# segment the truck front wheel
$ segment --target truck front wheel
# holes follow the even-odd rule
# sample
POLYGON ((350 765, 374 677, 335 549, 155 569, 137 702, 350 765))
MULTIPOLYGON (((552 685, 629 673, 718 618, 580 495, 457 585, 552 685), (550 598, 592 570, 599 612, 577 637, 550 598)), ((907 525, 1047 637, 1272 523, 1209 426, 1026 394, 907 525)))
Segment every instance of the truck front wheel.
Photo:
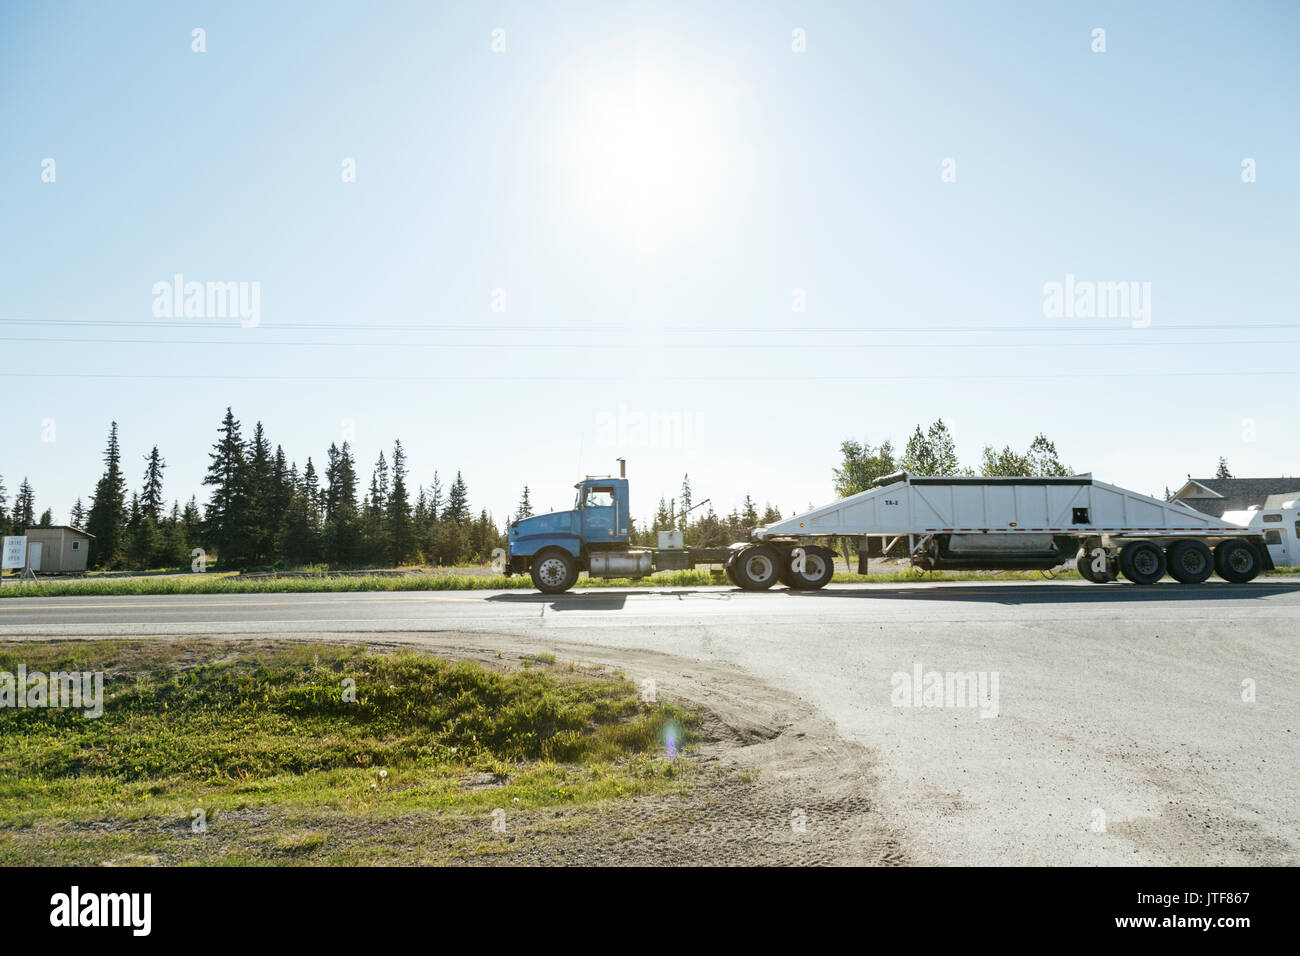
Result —
POLYGON ((566 591, 576 582, 578 572, 575 559, 567 552, 560 549, 549 549, 536 556, 531 563, 531 577, 536 588, 543 593, 556 594, 566 591))
POLYGON ((733 572, 739 586, 744 589, 754 591, 766 590, 774 585, 780 577, 780 562, 774 549, 761 545, 745 548, 734 558, 733 572))

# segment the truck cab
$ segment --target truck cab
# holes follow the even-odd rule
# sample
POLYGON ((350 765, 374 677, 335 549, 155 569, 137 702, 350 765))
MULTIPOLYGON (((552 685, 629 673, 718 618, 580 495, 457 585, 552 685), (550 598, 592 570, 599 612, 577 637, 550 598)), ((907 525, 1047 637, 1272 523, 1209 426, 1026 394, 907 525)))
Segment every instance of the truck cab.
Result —
POLYGON ((511 523, 508 536, 506 574, 531 573, 540 590, 556 594, 571 586, 579 571, 586 570, 593 573, 616 572, 621 576, 642 576, 652 570, 648 554, 629 549, 631 529, 628 483, 626 478, 589 476, 575 485, 576 495, 573 510, 518 519, 511 523))

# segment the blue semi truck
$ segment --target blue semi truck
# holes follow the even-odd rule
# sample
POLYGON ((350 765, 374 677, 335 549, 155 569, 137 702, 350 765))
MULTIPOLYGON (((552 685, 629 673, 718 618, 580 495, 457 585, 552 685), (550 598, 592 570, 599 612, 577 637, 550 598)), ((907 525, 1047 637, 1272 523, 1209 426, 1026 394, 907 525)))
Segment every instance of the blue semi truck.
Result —
POLYGON ((812 546, 797 549, 775 545, 739 543, 725 547, 683 548, 680 532, 660 532, 660 547, 650 548, 632 546, 628 480, 623 466, 619 477, 589 476, 574 486, 577 490, 574 509, 514 520, 510 525, 504 574, 530 574, 537 589, 545 593, 561 593, 573 586, 582 570, 592 577, 637 579, 660 571, 693 569, 700 566, 712 566, 732 584, 752 590, 763 590, 780 581, 793 588, 817 589, 830 581, 834 568, 834 553, 827 548, 812 546))
POLYGON ((710 548, 684 548, 680 531, 660 532, 657 549, 632 545, 628 482, 623 464, 618 478, 589 476, 578 484, 574 509, 516 520, 510 525, 504 573, 529 574, 539 591, 558 594, 572 587, 583 570, 591 577, 636 579, 660 571, 710 566, 734 585, 749 590, 765 590, 779 583, 796 590, 822 589, 833 577, 837 542, 847 556, 849 540, 856 543, 859 572, 866 572, 869 558, 901 558, 924 570, 1012 569, 1045 570, 1073 561, 1083 579, 1102 585, 1124 577, 1136 584, 1153 584, 1168 574, 1181 584, 1199 584, 1214 574, 1231 583, 1246 583, 1285 557, 1279 532, 1262 522, 1283 526, 1282 513, 1264 515, 1258 526, 1245 515, 1218 517, 1094 480, 1091 475, 1023 477, 916 476, 903 472, 877 478, 868 489, 825 506, 751 530, 751 541, 710 548))

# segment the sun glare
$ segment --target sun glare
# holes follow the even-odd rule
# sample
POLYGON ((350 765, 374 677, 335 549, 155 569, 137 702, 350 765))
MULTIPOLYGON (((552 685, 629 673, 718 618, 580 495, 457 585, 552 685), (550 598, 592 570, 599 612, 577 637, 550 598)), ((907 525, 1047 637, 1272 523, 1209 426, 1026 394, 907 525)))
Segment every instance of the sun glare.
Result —
POLYGON ((560 147, 572 211, 590 226, 646 251, 653 251, 679 235, 716 226, 725 200, 735 184, 729 174, 735 120, 717 84, 703 81, 690 82, 679 73, 644 68, 613 83, 583 83, 568 112, 560 147))

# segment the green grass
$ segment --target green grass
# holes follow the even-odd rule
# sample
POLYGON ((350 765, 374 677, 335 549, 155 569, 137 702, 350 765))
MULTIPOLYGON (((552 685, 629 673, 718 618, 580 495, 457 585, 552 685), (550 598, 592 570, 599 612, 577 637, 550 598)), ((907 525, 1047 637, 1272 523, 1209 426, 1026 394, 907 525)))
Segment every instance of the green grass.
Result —
MULTIPOLYGON (((163 578, 46 580, 26 583, 8 582, 0 587, 0 598, 67 596, 103 596, 126 595, 290 593, 399 591, 495 590, 534 590, 529 576, 450 574, 399 576, 368 575, 343 577, 271 578, 240 579, 236 576, 212 576, 198 574, 163 578)), ((725 577, 702 570, 664 572, 636 580, 624 578, 607 579, 580 577, 576 588, 642 588, 727 585, 725 577)), ((892 583, 932 579, 924 573, 910 568, 900 572, 866 575, 844 572, 835 574, 836 583, 892 583)), ((988 574, 936 572, 933 579, 962 580, 985 580, 988 574)), ((1038 580, 1039 573, 1007 572, 996 576, 1005 580, 1038 580)))
POLYGON ((0 863, 79 862, 175 850, 174 840, 189 833, 194 810, 202 808, 209 823, 263 813, 298 821, 299 835, 253 831, 233 851, 249 862, 265 852, 328 862, 332 829, 420 814, 485 814, 495 807, 532 808, 575 805, 682 787, 687 766, 664 755, 666 733, 687 744, 697 717, 668 703, 643 703, 634 684, 623 678, 529 658, 510 671, 447 661, 416 653, 380 653, 332 645, 178 642, 64 641, 0 644, 0 670, 104 671, 104 713, 97 719, 58 709, 6 709, 0 716, 0 863), (355 681, 355 703, 344 700, 344 680, 355 681))
MULTIPOLYGON (((135 595, 300 593, 396 591, 534 590, 530 577, 457 573, 453 572, 399 576, 380 575, 243 578, 230 572, 223 575, 199 574, 164 577, 120 579, 51 579, 20 583, 10 580, 0 586, 0 598, 71 596, 128 596, 135 595)), ((1048 575, 1037 571, 965 572, 925 572, 914 567, 900 570, 863 575, 838 570, 832 582, 852 584, 888 584, 927 581, 1035 581, 1047 579, 1048 575)), ((576 588, 620 588, 693 587, 728 584, 725 577, 702 570, 662 572, 641 579, 580 577, 576 588)), ((1264 576, 1300 576, 1300 568, 1291 567, 1266 572, 1264 576)), ((1055 580, 1076 580, 1080 576, 1071 569, 1049 575, 1055 580)))

